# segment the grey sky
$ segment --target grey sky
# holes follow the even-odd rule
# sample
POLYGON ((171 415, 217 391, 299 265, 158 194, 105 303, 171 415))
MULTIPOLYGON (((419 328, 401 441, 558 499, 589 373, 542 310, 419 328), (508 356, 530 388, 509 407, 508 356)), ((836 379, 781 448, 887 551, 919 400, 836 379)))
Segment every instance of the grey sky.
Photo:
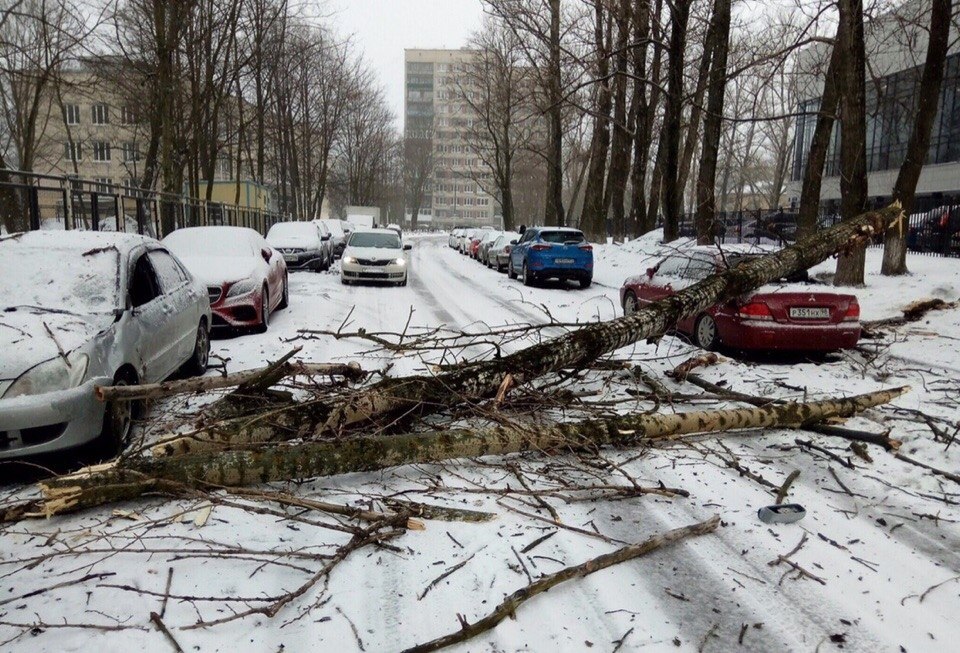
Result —
POLYGON ((408 48, 458 48, 464 45, 468 36, 481 25, 483 10, 480 0, 328 0, 323 6, 332 12, 331 20, 342 35, 353 35, 356 44, 366 60, 379 75, 391 107, 397 117, 398 126, 402 126, 403 97, 403 49, 408 48))

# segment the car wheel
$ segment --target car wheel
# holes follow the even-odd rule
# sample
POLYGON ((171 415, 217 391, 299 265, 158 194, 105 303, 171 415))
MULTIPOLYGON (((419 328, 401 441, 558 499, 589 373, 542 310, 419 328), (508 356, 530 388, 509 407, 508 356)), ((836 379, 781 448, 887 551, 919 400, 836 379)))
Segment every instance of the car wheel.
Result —
POLYGON ((592 277, 583 277, 579 279, 579 284, 581 289, 585 289, 589 288, 592 282, 592 277))
POLYGON ((285 275, 283 283, 282 290, 281 300, 278 306, 278 310, 284 309, 289 306, 289 285, 288 276, 285 275))
POLYGON ((264 287, 261 296, 261 321, 257 328, 258 332, 262 333, 267 331, 269 327, 270 314, 269 299, 269 293, 266 287, 264 287))
POLYGON ((693 333, 695 344, 704 349, 708 350, 712 350, 716 349, 720 341, 717 326, 715 321, 710 315, 704 314, 698 318, 695 324, 693 333))
POLYGON ((405 275, 403 279, 398 285, 401 286, 406 286, 408 281, 408 277, 405 275))
POLYGON ((517 277, 512 264, 512 261, 508 260, 507 266, 507 270, 508 278, 511 279, 516 279, 517 277))
POLYGON ((529 271, 525 261, 522 268, 522 280, 524 285, 529 286, 534 286, 536 282, 534 275, 529 271))
MULTIPOLYGON (((97 448, 98 455, 104 458, 112 458, 118 455, 126 444, 129 438, 135 414, 139 411, 140 402, 130 401, 111 401, 106 404, 103 425, 97 448)), ((129 369, 121 369, 114 378, 113 385, 118 386, 137 385, 136 375, 129 369)))
POLYGON ((205 318, 200 320, 196 335, 195 347, 192 355, 183 368, 184 372, 191 376, 201 376, 206 372, 209 360, 210 342, 209 330, 205 318))
POLYGON ((350 285, 350 281, 344 277, 342 275, 341 277, 341 281, 342 285, 350 285))

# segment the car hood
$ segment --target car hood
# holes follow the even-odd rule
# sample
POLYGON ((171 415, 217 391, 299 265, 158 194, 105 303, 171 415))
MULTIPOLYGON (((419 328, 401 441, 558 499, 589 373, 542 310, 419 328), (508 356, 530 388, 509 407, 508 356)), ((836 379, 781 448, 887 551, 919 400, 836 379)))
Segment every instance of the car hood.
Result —
POLYGON ((253 257, 239 257, 207 256, 202 258, 196 257, 181 257, 180 259, 192 274, 201 282, 206 285, 221 285, 227 282, 233 282, 257 276, 261 261, 253 257))
POLYGON ((16 379, 24 372, 37 364, 55 357, 62 351, 68 353, 92 339, 99 333, 110 327, 114 320, 112 315, 81 316, 59 313, 39 313, 22 309, 0 314, 0 381, 16 379))
POLYGON ((319 250, 321 246, 319 242, 315 241, 314 242, 306 241, 301 238, 292 237, 288 238, 282 237, 275 237, 267 241, 272 248, 283 249, 319 250))
POLYGON ((403 256, 403 250, 394 248, 360 247, 348 247, 344 255, 347 256, 353 256, 358 258, 373 259, 400 258, 403 256))

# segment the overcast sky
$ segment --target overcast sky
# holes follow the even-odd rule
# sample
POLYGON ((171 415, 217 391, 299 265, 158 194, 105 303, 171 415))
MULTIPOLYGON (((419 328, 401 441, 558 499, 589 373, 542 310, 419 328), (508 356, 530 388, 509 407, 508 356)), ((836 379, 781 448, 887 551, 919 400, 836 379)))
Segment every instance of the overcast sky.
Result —
POLYGON ((480 26, 483 13, 481 0, 326 0, 323 7, 332 13, 331 20, 341 34, 354 36, 356 45, 366 60, 379 75, 391 107, 396 115, 398 127, 402 126, 403 98, 403 50, 413 48, 458 48, 464 45, 468 36, 480 26))

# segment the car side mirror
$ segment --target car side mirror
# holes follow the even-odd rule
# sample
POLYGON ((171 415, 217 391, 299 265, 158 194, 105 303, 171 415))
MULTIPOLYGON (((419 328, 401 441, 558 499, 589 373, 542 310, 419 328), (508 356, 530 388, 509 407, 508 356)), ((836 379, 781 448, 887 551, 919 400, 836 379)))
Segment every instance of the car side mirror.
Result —
POLYGON ((409 251, 412 250, 412 244, 404 244, 403 246, 403 250, 405 251, 409 251))
POLYGON ((268 248, 261 248, 261 255, 265 262, 269 263, 272 257, 272 250, 268 248))
POLYGON ((512 245, 514 245, 518 244, 518 240, 516 239, 514 239, 510 241, 511 246, 512 245))
POLYGON ((322 241, 326 241, 330 240, 331 236, 332 235, 328 233, 323 235, 322 235, 321 239, 322 241))
POLYGON ((648 278, 648 279, 652 279, 656 272, 656 268, 652 267, 646 270, 646 274, 648 278))

